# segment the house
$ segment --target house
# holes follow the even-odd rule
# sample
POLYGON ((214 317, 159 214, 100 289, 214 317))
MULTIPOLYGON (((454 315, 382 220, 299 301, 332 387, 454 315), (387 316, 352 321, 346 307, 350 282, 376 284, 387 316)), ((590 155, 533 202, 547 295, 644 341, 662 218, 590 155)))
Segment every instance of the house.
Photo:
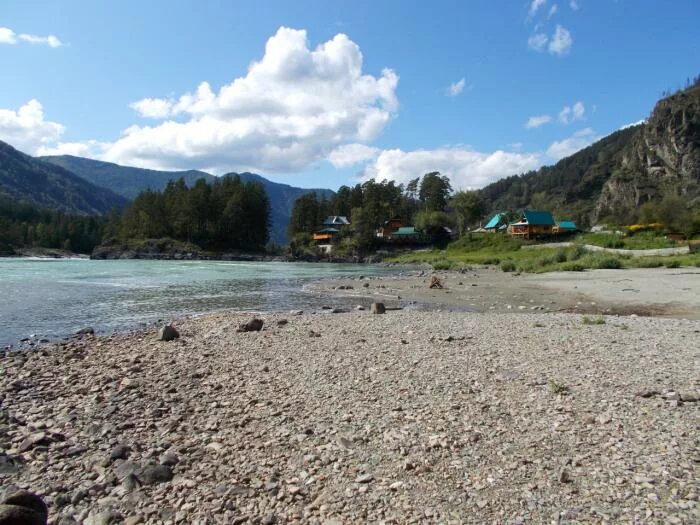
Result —
POLYGON ((348 220, 346 216, 329 216, 323 221, 323 226, 330 227, 336 227, 336 228, 350 225, 350 221, 348 220))
POLYGON ((392 233, 396 232, 399 228, 407 226, 407 224, 400 217, 396 216, 386 221, 377 231, 375 235, 379 238, 389 238, 392 233))
POLYGON ((553 234, 563 234, 574 233, 580 230, 579 229, 574 221, 558 221, 553 228, 553 234))
POLYGON ((509 225, 507 229, 508 234, 529 239, 535 237, 552 234, 555 223, 551 212, 545 211, 524 210, 521 215, 519 220, 509 225))
POLYGON ((335 228, 325 228, 313 233, 313 240, 318 242, 325 243, 331 243, 333 236, 339 232, 339 230, 335 228))
POLYGON ((507 229, 507 213, 497 213, 483 226, 483 230, 488 232, 492 232, 503 231, 507 229))

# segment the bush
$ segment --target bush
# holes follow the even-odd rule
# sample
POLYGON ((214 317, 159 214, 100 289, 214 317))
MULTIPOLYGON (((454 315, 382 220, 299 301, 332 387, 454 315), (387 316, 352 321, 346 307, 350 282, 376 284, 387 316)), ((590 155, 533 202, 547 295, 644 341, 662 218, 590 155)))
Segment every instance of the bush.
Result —
POLYGON ((432 266, 434 270, 448 270, 452 269, 453 265, 452 261, 450 261, 446 259, 441 259, 432 262, 432 266))
POLYGON ((585 269, 585 267, 581 264, 577 262, 568 262, 561 265, 561 270, 564 271, 574 271, 578 272, 586 270, 585 269))
POLYGON ((584 316, 582 321, 584 325, 601 325, 606 324, 606 319, 603 317, 592 318, 587 316, 584 316))
POLYGON ((637 266, 641 268, 655 268, 659 267, 663 265, 662 261, 658 259, 653 259, 643 258, 638 261, 638 262, 637 266))
POLYGON ((681 266, 680 261, 676 260, 670 260, 665 262, 665 266, 668 268, 678 268, 681 266))
POLYGON ((603 257, 596 262, 595 268, 602 269, 618 269, 622 268, 622 263, 619 258, 611 257, 603 257))
POLYGON ((506 261, 502 263, 501 264, 501 270, 504 272, 512 272, 516 270, 516 265, 511 261, 506 261))
POLYGON ((486 265, 497 265, 500 263, 500 259, 498 258, 489 257, 482 260, 482 263, 486 265))
POLYGON ((562 249, 559 249, 554 255, 553 257, 555 262, 560 263, 567 261, 567 255, 566 250, 562 249))
POLYGON ((568 256, 568 260, 571 261, 577 260, 588 253, 586 249, 583 246, 579 245, 575 245, 569 252, 568 256))

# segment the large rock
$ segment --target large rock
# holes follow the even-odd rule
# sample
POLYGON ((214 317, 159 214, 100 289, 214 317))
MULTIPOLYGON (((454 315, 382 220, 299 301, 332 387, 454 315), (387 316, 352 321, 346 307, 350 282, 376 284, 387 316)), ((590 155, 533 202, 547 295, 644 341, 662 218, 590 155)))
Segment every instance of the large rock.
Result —
POLYGON ((380 303, 376 302, 371 304, 370 311, 373 314, 383 314, 387 311, 386 310, 384 303, 380 303))
POLYGON ((46 525, 48 517, 48 509, 45 503, 39 496, 27 491, 19 491, 8 497, 4 501, 0 506, 0 525, 46 525))
POLYGON ((145 485, 151 485, 170 481, 173 477, 173 473, 171 467, 167 465, 160 464, 158 465, 146 465, 137 475, 138 479, 145 485))
POLYGON ((158 339, 162 341, 170 341, 179 338, 180 335, 177 329, 170 324, 162 326, 158 334, 158 339))
POLYGON ((241 324, 237 330, 237 332, 243 332, 258 331, 262 330, 264 322, 262 319, 257 318, 253 318, 245 323, 241 324))

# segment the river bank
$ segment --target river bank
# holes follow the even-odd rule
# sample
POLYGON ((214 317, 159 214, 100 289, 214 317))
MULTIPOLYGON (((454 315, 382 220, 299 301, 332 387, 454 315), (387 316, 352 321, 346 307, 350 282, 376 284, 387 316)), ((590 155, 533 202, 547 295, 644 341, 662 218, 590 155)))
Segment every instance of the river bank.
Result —
POLYGON ((49 503, 51 523, 363 523, 386 522, 501 523, 602 522, 697 523, 697 414, 699 321, 607 316, 604 324, 588 325, 580 315, 527 313, 520 315, 391 311, 382 316, 363 312, 332 314, 265 314, 262 332, 237 333, 235 328, 251 314, 219 314, 178 321, 179 340, 158 342, 155 329, 106 337, 87 337, 43 350, 0 357, 3 410, 0 425, 0 473, 5 491, 28 487, 49 503))

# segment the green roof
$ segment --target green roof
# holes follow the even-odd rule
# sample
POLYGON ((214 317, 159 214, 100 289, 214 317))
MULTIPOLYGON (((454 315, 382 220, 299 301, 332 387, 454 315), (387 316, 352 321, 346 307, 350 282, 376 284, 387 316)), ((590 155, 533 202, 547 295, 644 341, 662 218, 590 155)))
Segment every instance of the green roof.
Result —
POLYGON ((400 227, 399 229, 392 233, 392 235, 417 235, 418 233, 415 227, 400 227))
POLYGON ((339 231, 338 229, 334 228, 324 228, 317 232, 318 233, 338 233, 339 231))
POLYGON ((578 229, 574 221, 560 221, 556 223, 561 229, 576 230, 578 229))
POLYGON ((505 214, 503 213, 497 213, 492 217, 484 227, 484 229, 494 229, 498 227, 505 218, 505 214))
POLYGON ((551 212, 546 211, 542 211, 524 210, 523 215, 526 219, 529 225, 555 225, 551 212))

